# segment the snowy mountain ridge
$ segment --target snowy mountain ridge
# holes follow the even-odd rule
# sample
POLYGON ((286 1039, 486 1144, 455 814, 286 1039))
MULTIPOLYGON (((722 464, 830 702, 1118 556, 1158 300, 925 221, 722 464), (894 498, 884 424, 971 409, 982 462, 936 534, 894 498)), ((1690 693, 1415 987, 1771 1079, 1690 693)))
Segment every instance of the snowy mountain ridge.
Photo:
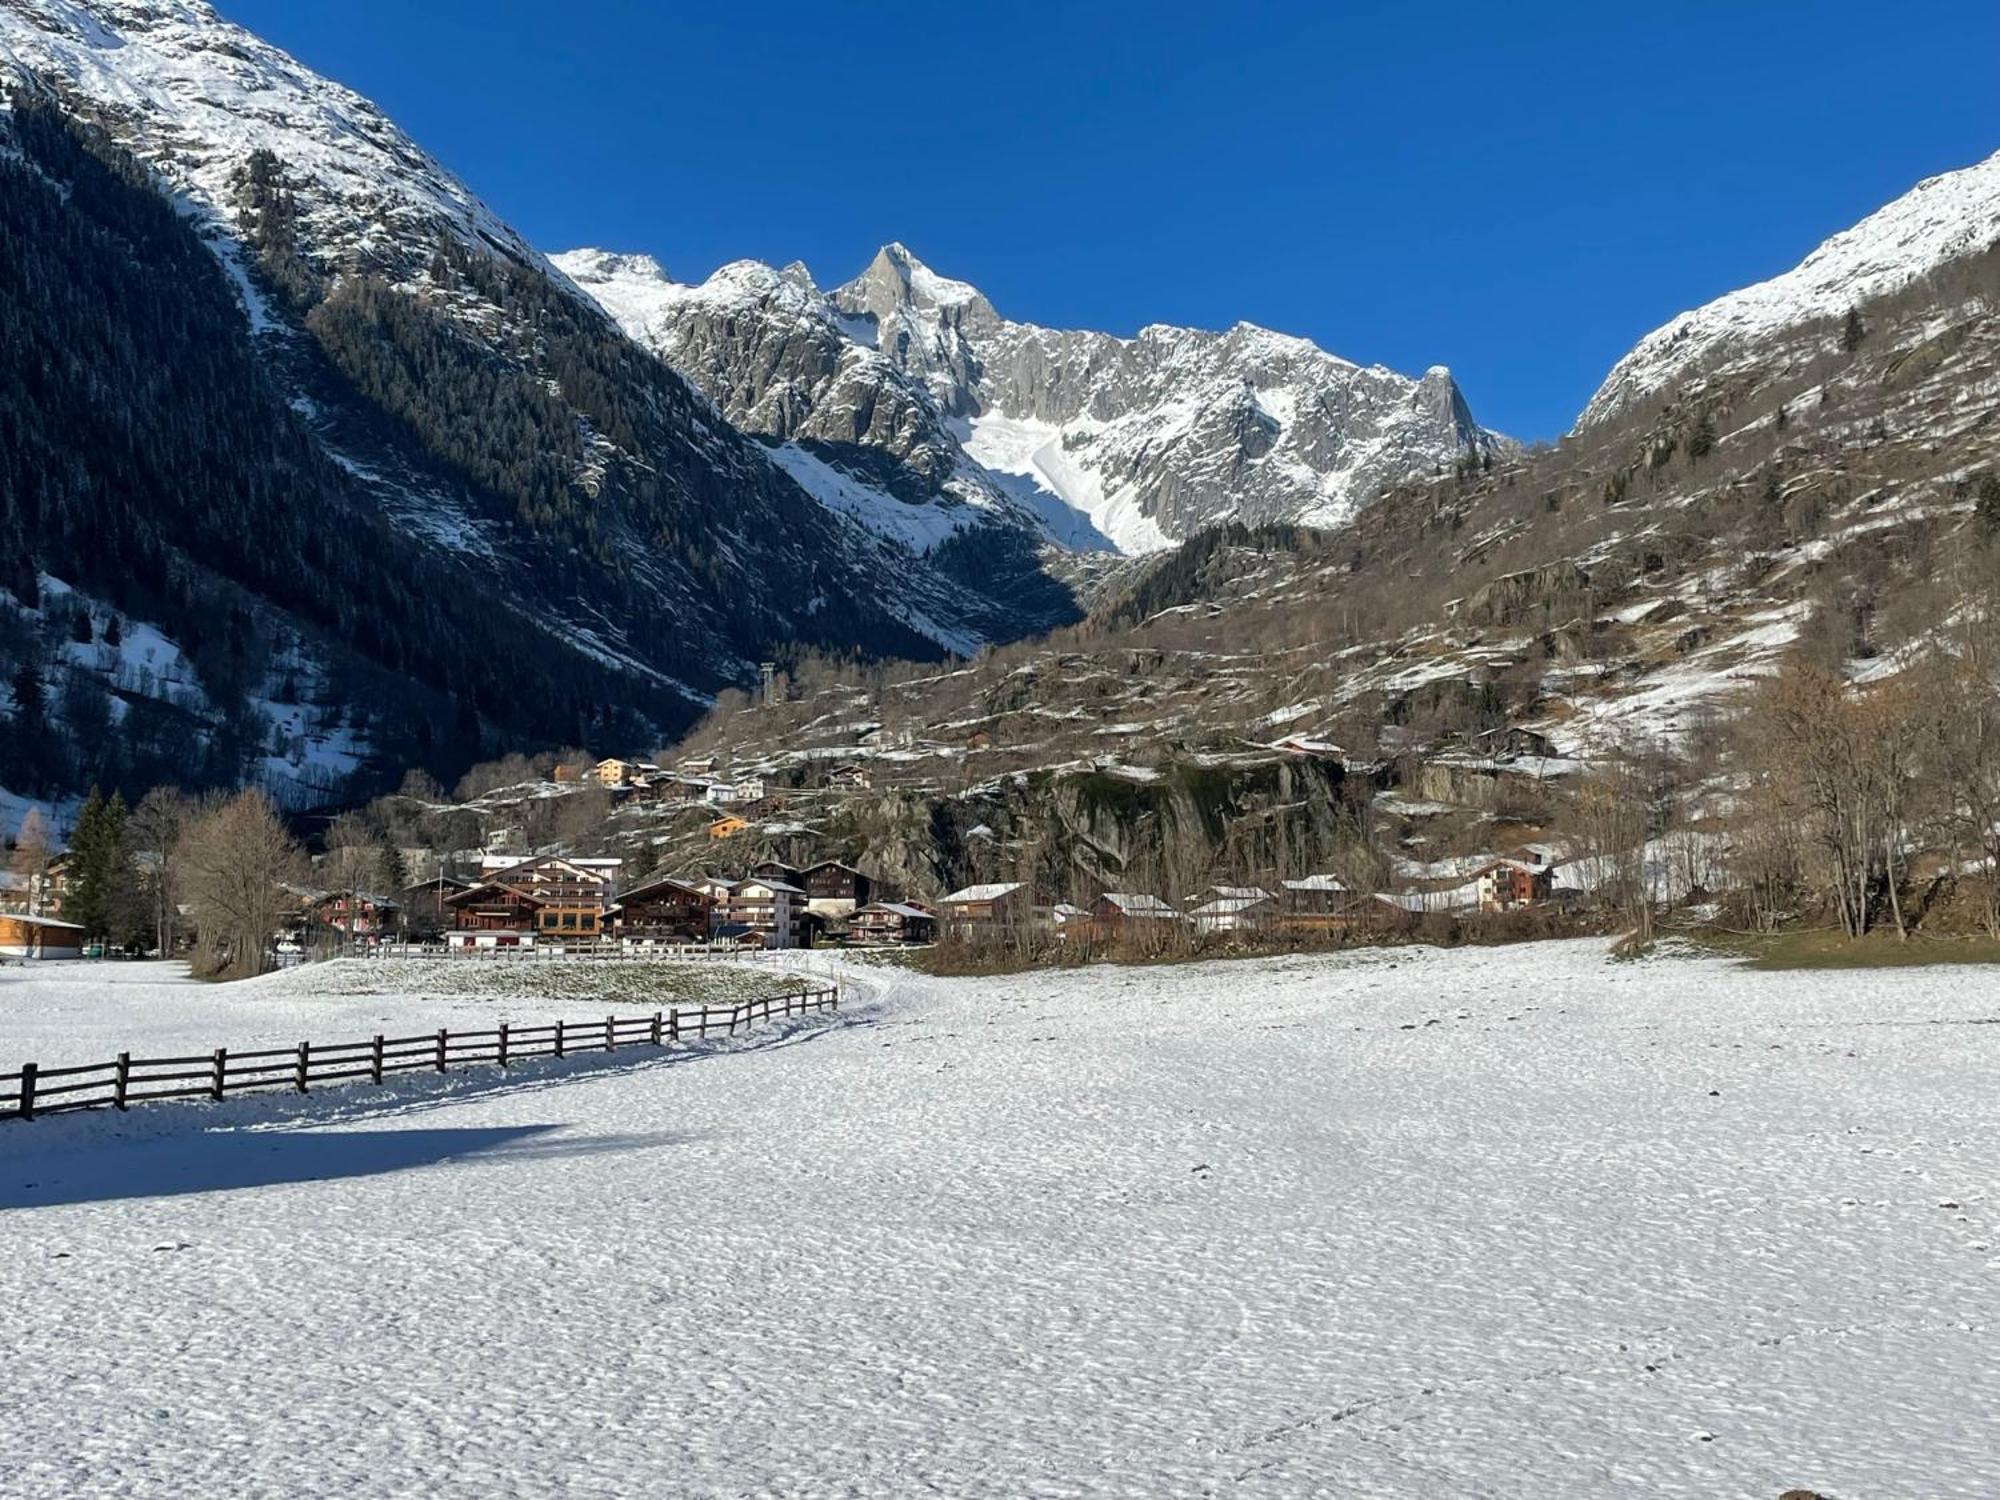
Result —
POLYGON ((1837 318, 1870 299, 1893 293, 1948 263, 2000 244, 2000 152, 1976 164, 1929 178, 1853 226, 1828 238, 1788 272, 1727 294, 1679 316, 1643 338, 1608 374, 1578 420, 1579 429, 1615 415, 1694 369, 1808 323, 1837 318))
POLYGON ((420 148, 366 98, 313 72, 249 31, 228 22, 202 0, 6 0, 0 7, 0 62, 12 76, 33 75, 67 85, 116 122, 120 144, 153 167, 167 187, 200 213, 233 228, 241 225, 233 182, 246 156, 258 148, 274 151, 301 182, 300 205, 314 246, 338 246, 358 263, 394 267, 412 244, 431 241, 445 228, 463 243, 531 264, 540 256, 459 180, 420 148))
POLYGON ((823 294, 804 267, 733 262, 693 287, 673 282, 651 258, 580 249, 551 258, 635 336, 702 388, 741 426, 776 438, 838 441, 888 452, 905 467, 919 445, 931 457, 930 495, 940 503, 1036 526, 1041 536, 1067 547, 1150 553, 1222 520, 1338 525, 1392 482, 1493 451, 1499 441, 1475 424, 1448 371, 1436 366, 1419 380, 1331 355, 1308 340, 1241 323, 1221 333, 1154 323, 1132 336, 1053 330, 1003 319, 973 285, 938 274, 899 243, 887 244, 856 279, 823 294))

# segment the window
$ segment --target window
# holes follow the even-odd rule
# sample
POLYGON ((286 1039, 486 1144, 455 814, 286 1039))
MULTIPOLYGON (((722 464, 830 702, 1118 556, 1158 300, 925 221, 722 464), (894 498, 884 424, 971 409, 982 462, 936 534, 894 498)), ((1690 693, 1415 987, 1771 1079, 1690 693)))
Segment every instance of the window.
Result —
POLYGON ((555 913, 546 912, 542 914, 541 925, 546 929, 553 929, 556 925, 557 918, 555 913))
POLYGON ((577 915, 572 912, 562 914, 562 926, 566 929, 575 929, 577 925, 577 915))

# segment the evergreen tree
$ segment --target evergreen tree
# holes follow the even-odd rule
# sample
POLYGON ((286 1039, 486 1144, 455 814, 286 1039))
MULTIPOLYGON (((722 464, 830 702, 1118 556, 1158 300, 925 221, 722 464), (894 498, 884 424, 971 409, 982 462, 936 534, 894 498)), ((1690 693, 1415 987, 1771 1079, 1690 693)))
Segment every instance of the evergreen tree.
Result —
POLYGON ((1857 350, 1866 336, 1866 331, 1857 308, 1851 307, 1847 312, 1841 338, 1841 346, 1844 352, 1851 354, 1857 350))
POLYGON ((81 810, 70 846, 70 886, 64 902, 64 918, 83 927, 89 940, 106 940, 133 901, 126 845, 126 806, 116 791, 108 800, 94 784, 81 810))
POLYGON ((2000 537, 2000 475, 1989 473, 1981 478, 1975 493, 1975 520, 1982 537, 1990 541, 2000 537))
POLYGON ((1704 411, 1700 416, 1693 432, 1688 441, 1688 452, 1691 459, 1700 459, 1712 452, 1716 444, 1716 435, 1711 416, 1704 411))
POLYGON ((401 849, 390 839, 385 839, 378 852, 376 877, 379 894, 396 898, 409 883, 407 868, 401 849))

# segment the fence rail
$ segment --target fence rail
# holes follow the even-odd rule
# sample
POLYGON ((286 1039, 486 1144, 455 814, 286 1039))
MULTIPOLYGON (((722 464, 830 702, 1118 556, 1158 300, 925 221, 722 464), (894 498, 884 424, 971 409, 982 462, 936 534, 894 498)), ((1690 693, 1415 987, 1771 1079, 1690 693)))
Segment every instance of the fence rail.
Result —
POLYGON ((314 1086, 363 1079, 379 1085, 394 1074, 481 1065, 505 1068, 529 1061, 731 1035, 762 1022, 838 1009, 838 984, 753 998, 733 1005, 659 1010, 643 1015, 519 1025, 503 1022, 490 1029, 455 1031, 446 1028, 397 1038, 380 1034, 363 1040, 235 1051, 225 1048, 177 1057, 135 1058, 126 1052, 107 1062, 45 1067, 30 1061, 12 1073, 0 1073, 0 1119, 30 1120, 53 1113, 172 1099, 205 1098, 218 1101, 241 1090, 284 1088, 305 1094, 314 1086))

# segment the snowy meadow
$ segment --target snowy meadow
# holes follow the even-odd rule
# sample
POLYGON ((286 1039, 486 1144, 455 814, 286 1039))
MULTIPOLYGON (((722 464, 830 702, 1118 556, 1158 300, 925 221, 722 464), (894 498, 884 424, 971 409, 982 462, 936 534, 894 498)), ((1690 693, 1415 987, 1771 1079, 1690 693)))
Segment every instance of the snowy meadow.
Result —
MULTIPOLYGON (((1843 1500, 1992 1497, 2000 1469, 2000 1094, 2000 988, 1982 968, 1765 974, 1705 956, 1613 963, 1594 941, 1449 951, 1421 949, 954 980, 854 966, 840 1014, 702 1046, 329 1092, 0 1125, 0 1280, 14 1324, 0 1390, 0 1495, 1309 1495, 1768 1500, 1797 1485, 1843 1500)), ((505 1005, 529 1020, 590 1000, 449 993, 419 975, 301 970, 253 985, 200 989, 159 973, 55 996, 48 968, 29 985, 0 976, 0 1058, 183 1042, 207 1046, 449 1023, 505 1005)))

